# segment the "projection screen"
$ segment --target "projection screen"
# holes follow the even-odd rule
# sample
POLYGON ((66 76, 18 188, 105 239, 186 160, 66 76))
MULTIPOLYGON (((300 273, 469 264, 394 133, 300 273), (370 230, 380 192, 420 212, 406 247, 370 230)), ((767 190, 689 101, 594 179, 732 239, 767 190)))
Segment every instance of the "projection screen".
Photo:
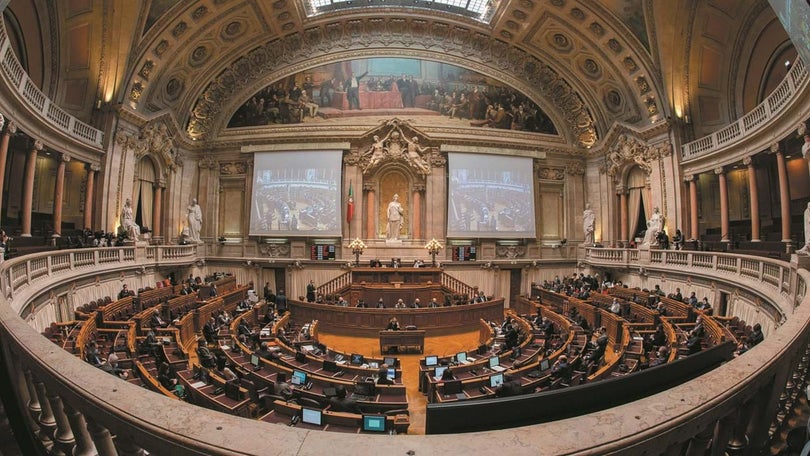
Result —
POLYGON ((448 156, 449 164, 449 183, 447 236, 461 238, 535 238, 533 167, 531 158, 523 157, 462 153, 450 152, 448 156))
POLYGON ((287 152, 262 152, 254 154, 254 171, 249 236, 341 236, 340 186, 341 182, 342 151, 289 151, 287 152))

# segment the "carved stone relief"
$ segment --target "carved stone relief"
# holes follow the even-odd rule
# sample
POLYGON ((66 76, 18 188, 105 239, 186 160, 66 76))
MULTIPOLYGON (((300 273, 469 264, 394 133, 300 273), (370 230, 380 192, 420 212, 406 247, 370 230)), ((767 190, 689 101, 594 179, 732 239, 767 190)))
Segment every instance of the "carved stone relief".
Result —
POLYGON ((618 139, 616 143, 609 148, 607 155, 607 166, 608 174, 616 180, 620 177, 620 171, 630 164, 637 164, 648 177, 651 172, 653 163, 666 154, 672 154, 671 146, 667 151, 666 145, 657 145, 653 147, 648 146, 636 138, 627 134, 622 134, 618 139))
POLYGON ((259 251, 262 255, 266 257, 277 258, 286 258, 290 257, 291 248, 289 244, 259 244, 259 251))
POLYGON ((496 258, 505 258, 509 259, 522 258, 526 255, 526 246, 496 246, 496 258))
POLYGON ((431 148, 420 144, 419 135, 413 133, 412 128, 398 119, 394 118, 385 122, 383 126, 376 131, 371 144, 368 149, 360 153, 357 163, 361 168, 364 175, 372 174, 381 164, 392 162, 403 162, 419 175, 425 176, 431 173, 431 163, 429 159, 433 152, 431 148))

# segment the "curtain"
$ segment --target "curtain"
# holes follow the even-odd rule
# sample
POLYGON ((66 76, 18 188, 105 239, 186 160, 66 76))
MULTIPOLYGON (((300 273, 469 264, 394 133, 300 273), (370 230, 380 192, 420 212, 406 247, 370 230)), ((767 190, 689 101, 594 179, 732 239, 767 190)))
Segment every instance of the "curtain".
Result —
POLYGON ((638 227, 638 216, 641 205, 641 188, 630 188, 628 196, 628 236, 630 241, 634 240, 638 227))
POLYGON ((135 188, 133 194, 132 200, 133 222, 137 216, 138 204, 140 200, 142 181, 137 179, 135 182, 135 188))
POLYGON ((154 193, 152 183, 145 181, 141 181, 141 225, 153 229, 152 224, 153 210, 153 195, 154 193))

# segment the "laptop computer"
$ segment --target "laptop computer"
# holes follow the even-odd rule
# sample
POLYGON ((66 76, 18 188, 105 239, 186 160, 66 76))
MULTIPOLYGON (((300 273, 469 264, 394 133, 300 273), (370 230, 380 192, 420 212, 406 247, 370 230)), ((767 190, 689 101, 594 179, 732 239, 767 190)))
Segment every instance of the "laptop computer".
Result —
POLYGON ((497 372, 502 372, 506 370, 506 368, 502 366, 500 366, 500 361, 498 356, 494 356, 489 358, 489 368, 497 372))

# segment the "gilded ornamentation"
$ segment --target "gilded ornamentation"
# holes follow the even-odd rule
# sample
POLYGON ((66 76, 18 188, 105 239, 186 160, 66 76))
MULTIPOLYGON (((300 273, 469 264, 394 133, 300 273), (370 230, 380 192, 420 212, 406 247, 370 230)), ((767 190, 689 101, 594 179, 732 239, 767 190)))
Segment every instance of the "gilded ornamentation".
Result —
POLYGON ((143 83, 139 81, 134 82, 130 91, 130 97, 129 95, 130 100, 137 103, 139 101, 144 89, 143 83))
POLYGON ((154 62, 151 60, 147 59, 143 66, 142 67, 139 73, 140 76, 148 80, 151 72, 154 67, 154 62))

